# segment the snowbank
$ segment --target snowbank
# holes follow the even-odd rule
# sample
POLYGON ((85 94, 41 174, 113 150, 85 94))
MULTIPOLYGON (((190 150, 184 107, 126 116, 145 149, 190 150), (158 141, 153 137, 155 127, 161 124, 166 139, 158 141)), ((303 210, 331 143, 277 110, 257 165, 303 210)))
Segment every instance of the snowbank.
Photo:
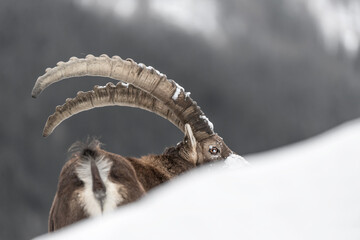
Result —
POLYGON ((155 190, 142 200, 101 217, 88 220, 59 231, 55 234, 44 235, 37 239, 44 239, 159 239, 360 239, 360 121, 358 120, 343 125, 333 130, 307 141, 265 153, 246 156, 251 165, 247 167, 239 167, 235 164, 219 164, 198 169, 178 178, 178 179, 155 190))

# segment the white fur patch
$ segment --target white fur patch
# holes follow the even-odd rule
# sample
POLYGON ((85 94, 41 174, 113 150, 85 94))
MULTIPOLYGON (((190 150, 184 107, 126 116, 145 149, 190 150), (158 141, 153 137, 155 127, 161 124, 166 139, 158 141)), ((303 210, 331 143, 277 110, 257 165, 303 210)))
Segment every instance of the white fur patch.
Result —
POLYGON ((91 165, 91 161, 84 161, 77 167, 76 171, 78 176, 84 183, 84 190, 79 192, 79 198, 84 209, 90 216, 96 216, 112 210, 116 208, 118 204, 124 200, 122 196, 118 192, 119 186, 113 182, 109 181, 108 175, 113 163, 103 156, 96 159, 95 162, 100 174, 100 176, 106 188, 106 196, 104 200, 103 206, 103 210, 102 212, 101 206, 98 200, 96 199, 92 190, 93 182, 92 184, 91 165))

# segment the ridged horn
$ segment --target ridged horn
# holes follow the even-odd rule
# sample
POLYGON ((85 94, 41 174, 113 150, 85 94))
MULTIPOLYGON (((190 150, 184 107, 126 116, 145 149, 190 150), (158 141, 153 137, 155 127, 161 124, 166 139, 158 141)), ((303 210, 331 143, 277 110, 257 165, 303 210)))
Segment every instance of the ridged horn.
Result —
POLYGON ((32 96, 36 97, 46 88, 52 84, 67 78, 85 76, 98 76, 107 77, 129 83, 142 90, 150 94, 161 101, 170 108, 183 124, 189 123, 197 140, 200 141, 214 134, 212 125, 207 119, 202 111, 197 105, 179 85, 172 80, 168 80, 166 76, 153 68, 145 66, 143 63, 138 64, 131 59, 124 60, 117 56, 111 58, 106 55, 101 55, 99 58, 92 55, 87 55, 85 59, 80 59, 73 57, 67 62, 59 62, 56 67, 47 70, 45 74, 39 77, 36 82, 32 92, 32 96))
POLYGON ((45 137, 49 136, 58 125, 65 120, 78 113, 100 107, 111 106, 123 106, 139 108, 152 112, 168 120, 181 130, 184 133, 184 126, 174 113, 162 102, 145 92, 133 86, 119 82, 116 86, 112 83, 108 83, 105 87, 95 86, 92 91, 84 92, 79 92, 75 98, 71 99, 67 99, 65 103, 61 106, 57 106, 55 112, 48 118, 43 131, 43 136, 45 137))

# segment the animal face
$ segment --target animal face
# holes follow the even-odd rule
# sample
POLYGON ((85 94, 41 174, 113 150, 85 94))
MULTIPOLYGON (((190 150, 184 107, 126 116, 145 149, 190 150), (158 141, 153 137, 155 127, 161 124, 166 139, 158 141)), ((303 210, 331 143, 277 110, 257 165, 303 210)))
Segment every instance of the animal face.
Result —
POLYGON ((230 149, 225 143, 222 138, 216 134, 208 138, 203 140, 197 144, 198 159, 197 164, 201 164, 225 159, 233 153, 230 149))

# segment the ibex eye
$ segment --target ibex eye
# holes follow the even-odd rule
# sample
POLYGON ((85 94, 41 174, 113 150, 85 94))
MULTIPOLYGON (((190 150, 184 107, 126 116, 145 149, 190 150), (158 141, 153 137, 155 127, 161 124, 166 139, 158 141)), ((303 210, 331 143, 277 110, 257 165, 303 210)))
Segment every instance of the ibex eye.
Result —
POLYGON ((220 151, 217 147, 210 146, 209 151, 212 155, 218 154, 220 151))

